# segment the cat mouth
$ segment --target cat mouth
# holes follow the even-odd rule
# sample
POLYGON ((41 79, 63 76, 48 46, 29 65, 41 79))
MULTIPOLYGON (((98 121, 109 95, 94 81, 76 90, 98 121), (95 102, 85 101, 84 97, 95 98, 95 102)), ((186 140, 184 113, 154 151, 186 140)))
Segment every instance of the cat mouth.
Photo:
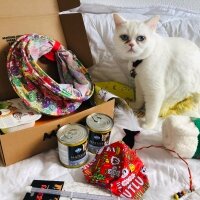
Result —
POLYGON ((132 53, 136 53, 135 52, 131 47, 128 51, 128 52, 132 53))

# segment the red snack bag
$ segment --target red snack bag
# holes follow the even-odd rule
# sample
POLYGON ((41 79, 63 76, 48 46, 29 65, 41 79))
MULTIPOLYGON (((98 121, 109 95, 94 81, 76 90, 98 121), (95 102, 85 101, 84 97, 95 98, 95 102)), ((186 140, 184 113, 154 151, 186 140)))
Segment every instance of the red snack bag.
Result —
POLYGON ((140 199, 149 186, 149 182, 145 172, 146 171, 143 163, 140 159, 136 154, 134 150, 130 149, 124 142, 117 142, 113 143, 102 148, 91 162, 84 166, 83 170, 86 180, 90 183, 99 185, 104 187, 110 190, 114 194, 118 196, 133 199, 140 199))

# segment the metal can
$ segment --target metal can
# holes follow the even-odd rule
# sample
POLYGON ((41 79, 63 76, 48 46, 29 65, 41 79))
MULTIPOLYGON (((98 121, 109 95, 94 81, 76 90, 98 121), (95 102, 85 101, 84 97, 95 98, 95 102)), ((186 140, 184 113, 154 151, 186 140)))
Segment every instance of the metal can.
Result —
POLYGON ((63 126, 59 129, 57 133, 58 143, 59 157, 61 162, 65 167, 74 168, 80 167, 86 163, 88 159, 87 147, 88 139, 88 129, 80 124, 75 123, 73 124, 68 124, 63 126))
POLYGON ((97 153, 97 151, 101 149, 101 148, 109 143, 110 133, 114 123, 113 122, 112 118, 102 113, 93 113, 86 118, 86 124, 89 130, 88 149, 91 153, 97 153))

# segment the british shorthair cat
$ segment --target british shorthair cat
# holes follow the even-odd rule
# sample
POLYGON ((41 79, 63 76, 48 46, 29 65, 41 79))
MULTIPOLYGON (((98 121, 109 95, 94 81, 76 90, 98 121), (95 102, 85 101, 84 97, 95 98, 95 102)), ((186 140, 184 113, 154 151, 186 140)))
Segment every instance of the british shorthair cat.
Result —
POLYGON ((117 14, 113 14, 116 29, 114 35, 114 39, 115 49, 118 55, 122 58, 130 61, 130 63, 140 63, 135 67, 136 77, 135 75, 136 98, 132 105, 133 109, 140 109, 145 103, 145 123, 143 124, 143 128, 153 128, 155 125, 159 116, 161 109, 168 109, 176 104, 176 103, 181 101, 188 97, 193 96, 199 101, 200 87, 200 51, 199 47, 187 39, 175 37, 162 37, 156 33, 156 28, 159 20, 159 16, 156 16, 146 21, 142 22, 138 21, 126 20, 117 14))

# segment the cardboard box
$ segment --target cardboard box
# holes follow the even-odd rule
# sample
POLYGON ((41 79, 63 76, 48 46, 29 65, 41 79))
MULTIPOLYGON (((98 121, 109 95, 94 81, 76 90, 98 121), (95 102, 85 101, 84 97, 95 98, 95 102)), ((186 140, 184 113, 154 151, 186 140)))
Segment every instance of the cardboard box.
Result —
MULTIPOLYGON (((0 83, 1 87, 0 94, 0 100, 5 100, 15 98, 16 95, 8 79, 6 64, 6 58, 9 47, 14 40, 21 35, 28 33, 35 33, 47 35, 59 41, 69 49, 73 51, 84 65, 88 67, 93 64, 92 58, 83 21, 81 14, 76 14, 58 15, 59 11, 67 10, 79 6, 80 4, 79 0, 36 0, 32 1, 20 0, 16 1, 10 0, 5 1, 1 1, 0 12, 0 22, 1 26, 0 33, 0 83)), ((114 105, 114 100, 106 103, 63 117, 43 117, 41 120, 37 121, 34 127, 8 134, 0 135, 0 154, 4 165, 9 165, 49 149, 57 147, 57 141, 55 134, 58 127, 68 123, 77 122, 94 112, 101 112, 113 117, 114 105)), ((58 80, 58 74, 57 69, 54 63, 39 63, 42 68, 52 77, 56 80, 58 80)))

